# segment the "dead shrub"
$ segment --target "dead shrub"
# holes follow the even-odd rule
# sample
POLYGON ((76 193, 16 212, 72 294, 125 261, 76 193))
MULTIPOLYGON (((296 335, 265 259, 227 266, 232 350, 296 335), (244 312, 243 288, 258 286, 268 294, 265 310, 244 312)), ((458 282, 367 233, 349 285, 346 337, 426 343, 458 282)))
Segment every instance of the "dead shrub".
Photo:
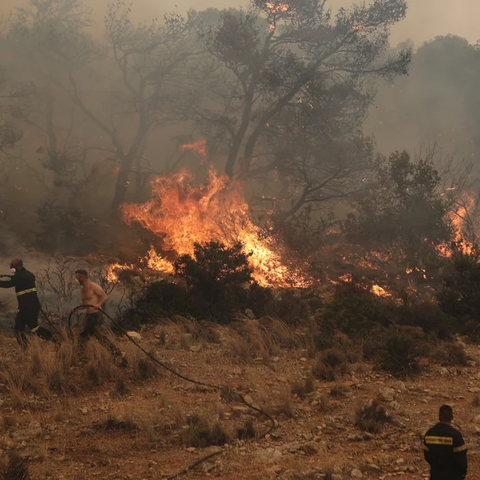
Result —
POLYGON ((295 418, 295 411, 293 402, 291 394, 288 390, 282 390, 279 395, 279 401, 276 407, 276 411, 277 415, 282 415, 288 418, 295 418))
POLYGON ((247 420, 245 423, 244 427, 242 428, 237 429, 237 438, 240 440, 247 440, 252 439, 256 437, 256 432, 253 424, 253 420, 247 420))
POLYGON ((28 461, 26 458, 22 458, 17 452, 12 451, 7 454, 7 462, 0 463, 0 475, 2 480, 28 480, 31 478, 28 471, 28 461))
POLYGON ((110 393, 110 397, 114 399, 129 395, 130 393, 123 379, 119 378, 118 378, 115 383, 115 387, 110 393))
POLYGON ((317 410, 320 412, 325 413, 329 411, 331 409, 329 401, 326 395, 322 395, 318 400, 317 406, 317 410))
POLYGON ((385 425, 391 423, 393 419, 391 415, 388 414, 385 408, 377 399, 365 405, 361 406, 356 410, 355 417, 355 426, 361 430, 371 433, 377 433, 381 431, 385 425))
POLYGON ((343 383, 342 382, 338 382, 331 388, 330 393, 330 395, 334 397, 346 397, 349 391, 349 387, 343 383))
POLYGON ((204 448, 210 446, 221 446, 229 442, 229 437, 221 425, 217 421, 212 428, 204 417, 197 415, 193 415, 187 419, 188 428, 183 436, 183 441, 185 445, 189 447, 204 448))
POLYGON ((292 383, 291 388, 291 393, 298 396, 299 398, 304 399, 306 395, 314 391, 315 387, 314 379, 310 376, 303 381, 299 381, 292 383))
POLYGON ((437 347, 433 358, 443 366, 467 366, 468 364, 469 358, 464 348, 461 344, 455 343, 445 343, 437 347))
POLYGON ((99 425, 100 428, 105 430, 112 431, 130 431, 135 430, 138 428, 137 424, 130 419, 120 420, 113 416, 109 416, 106 421, 99 425))
POLYGON ((136 380, 143 381, 156 377, 158 373, 158 369, 156 364, 149 358, 144 356, 143 358, 139 358, 134 367, 134 376, 136 380))
POLYGON ((341 375, 347 373, 348 367, 346 356, 342 351, 336 348, 332 348, 322 352, 320 357, 312 369, 312 374, 315 378, 330 381, 334 381, 341 375))
POLYGON ((133 345, 128 345, 126 348, 126 354, 128 365, 132 366, 132 376, 134 381, 141 382, 158 376, 159 370, 156 363, 148 357, 141 351, 133 345))

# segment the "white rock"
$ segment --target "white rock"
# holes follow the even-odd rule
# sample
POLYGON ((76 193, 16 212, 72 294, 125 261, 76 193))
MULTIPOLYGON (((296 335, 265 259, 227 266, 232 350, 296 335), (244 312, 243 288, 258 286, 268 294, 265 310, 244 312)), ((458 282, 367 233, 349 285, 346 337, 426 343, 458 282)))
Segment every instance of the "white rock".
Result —
POLYGON ((127 331, 128 336, 134 340, 141 340, 142 338, 142 336, 137 332, 133 331, 129 331, 128 333, 127 331))
POLYGON ((393 402, 395 398, 395 392, 392 388, 386 387, 380 391, 380 398, 385 401, 388 402, 393 402))
POLYGON ((357 469, 353 469, 351 473, 351 477, 354 478, 359 478, 357 479, 363 478, 363 475, 361 471, 357 469))

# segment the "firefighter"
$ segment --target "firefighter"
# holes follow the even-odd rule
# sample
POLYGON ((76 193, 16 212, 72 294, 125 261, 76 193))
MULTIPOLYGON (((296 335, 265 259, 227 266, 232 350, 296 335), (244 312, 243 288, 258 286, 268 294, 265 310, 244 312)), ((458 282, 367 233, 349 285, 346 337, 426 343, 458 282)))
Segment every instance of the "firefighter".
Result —
POLYGON ((30 333, 34 333, 45 340, 52 340, 52 335, 50 331, 38 325, 38 318, 41 310, 41 306, 38 298, 34 274, 25 269, 21 259, 15 257, 10 264, 10 268, 12 275, 9 280, 0 281, 0 288, 10 288, 15 287, 18 304, 18 312, 15 319, 15 333, 18 343, 25 349, 27 345, 26 328, 28 326, 30 333))
POLYGON ((448 405, 442 405, 439 411, 439 422, 425 434, 424 441, 424 455, 431 468, 430 476, 430 480, 465 480, 467 473, 467 449, 462 434, 456 429, 452 427, 453 413, 452 407, 448 405))

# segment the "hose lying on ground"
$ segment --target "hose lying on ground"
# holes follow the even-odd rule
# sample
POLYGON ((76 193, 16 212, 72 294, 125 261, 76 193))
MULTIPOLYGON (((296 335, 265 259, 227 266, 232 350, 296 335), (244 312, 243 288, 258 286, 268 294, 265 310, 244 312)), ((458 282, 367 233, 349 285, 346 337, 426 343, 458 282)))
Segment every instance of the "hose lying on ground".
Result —
MULTIPOLYGON (((268 430, 258 438, 263 438, 270 434, 274 429, 276 425, 274 419, 271 415, 246 401, 243 395, 242 395, 229 386, 222 386, 204 382, 190 378, 178 372, 163 362, 159 360, 153 355, 146 350, 135 340, 134 340, 122 326, 102 309, 91 305, 80 305, 72 310, 69 316, 68 324, 71 329, 71 319, 73 314, 81 310, 92 308, 106 316, 111 321, 112 325, 118 329, 124 336, 154 362, 177 377, 194 384, 222 392, 228 391, 231 398, 236 400, 265 417, 271 424, 268 430)), ((168 477, 167 480, 171 480, 191 470, 205 461, 223 452, 218 451, 201 458, 188 467, 168 477)))

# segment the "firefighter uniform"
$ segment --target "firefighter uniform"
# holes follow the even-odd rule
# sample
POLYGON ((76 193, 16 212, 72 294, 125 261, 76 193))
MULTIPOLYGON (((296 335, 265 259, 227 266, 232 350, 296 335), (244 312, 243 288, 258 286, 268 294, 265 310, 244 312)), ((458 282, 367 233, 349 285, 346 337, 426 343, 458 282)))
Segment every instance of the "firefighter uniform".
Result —
POLYGON ((430 480, 465 480, 467 473, 467 449, 462 434, 450 425, 446 423, 438 423, 425 434, 424 441, 424 452, 425 460, 430 464, 431 468, 430 480))
POLYGON ((15 333, 19 342, 23 347, 26 344, 25 329, 28 326, 31 333, 35 333, 45 339, 52 339, 51 333, 38 325, 38 318, 41 310, 41 306, 37 294, 34 274, 26 270, 22 265, 9 280, 0 281, 0 288, 15 288, 18 304, 18 312, 15 319, 15 333))

